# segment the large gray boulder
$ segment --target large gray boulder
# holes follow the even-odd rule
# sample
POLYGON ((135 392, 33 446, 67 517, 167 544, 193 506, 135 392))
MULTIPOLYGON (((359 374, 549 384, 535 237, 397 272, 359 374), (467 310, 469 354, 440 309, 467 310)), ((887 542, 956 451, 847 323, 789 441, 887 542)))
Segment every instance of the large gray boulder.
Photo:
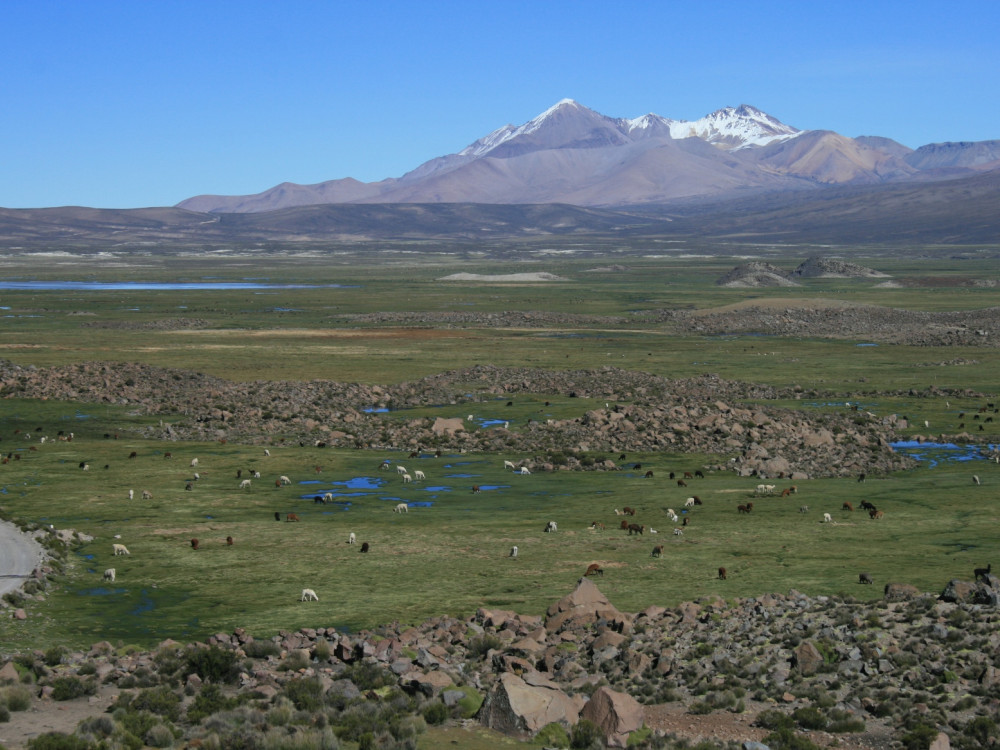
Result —
POLYGON ((644 721, 643 706, 628 694, 612 691, 609 687, 604 686, 595 691, 581 712, 581 718, 587 719, 602 729, 607 746, 626 748, 629 734, 640 729, 644 721))
POLYGON ((526 673, 524 678, 510 672, 504 672, 487 695, 477 716, 481 724, 505 734, 524 738, 533 735, 550 723, 557 722, 568 728, 579 721, 579 710, 574 700, 553 683, 536 672, 526 673))

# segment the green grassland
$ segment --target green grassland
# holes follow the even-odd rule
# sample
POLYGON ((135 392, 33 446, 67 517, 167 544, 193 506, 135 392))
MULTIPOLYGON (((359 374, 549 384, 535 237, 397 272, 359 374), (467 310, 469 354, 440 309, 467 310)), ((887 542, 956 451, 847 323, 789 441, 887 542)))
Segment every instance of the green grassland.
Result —
MULTIPOLYGON (((995 558, 1000 466, 945 462, 867 481, 820 479, 798 482, 794 497, 753 498, 757 481, 719 471, 680 489, 666 474, 720 462, 719 456, 631 455, 621 465, 643 464, 642 471, 513 474, 503 469, 503 455, 446 455, 437 458, 271 444, 269 457, 260 446, 148 441, 135 436, 151 419, 115 405, 0 399, 0 450, 23 456, 0 467, 0 507, 6 519, 78 530, 95 538, 70 554, 62 575, 41 599, 28 602, 29 619, 0 621, 3 652, 55 643, 84 646, 98 640, 149 645, 166 638, 193 639, 242 626, 258 636, 305 626, 360 629, 391 621, 416 622, 441 614, 467 616, 482 606, 539 614, 569 591, 591 562, 604 566, 599 588, 622 610, 633 611, 716 594, 728 599, 796 588, 807 593, 877 598, 885 581, 901 581, 932 591, 995 558), (377 466, 387 458, 425 472, 428 480, 407 485, 377 466), (689 510, 684 536, 674 536, 665 508, 679 511, 693 493, 705 503, 689 510), (661 533, 628 536, 613 509, 637 507, 636 521, 661 533), (879 521, 841 507, 864 499, 886 511, 879 521), (332 484, 367 477, 383 483, 375 489, 351 489, 332 484), (356 493, 333 504, 317 505, 311 498, 326 491, 356 493), (262 472, 249 490, 238 489, 237 470, 262 472), (133 554, 114 558, 111 545, 118 534, 133 554), (391 509, 399 501, 431 504, 396 515, 391 509), (320 602, 298 602, 303 586, 317 590, 320 602), (857 583, 862 569, 876 578, 873 588, 857 583), (100 573, 115 566, 118 581, 104 584, 100 573), (72 442, 52 440, 59 431, 75 433, 72 442), (748 516, 735 509, 749 500, 756 505, 748 516), (662 559, 649 556, 655 543, 665 547, 662 559), (275 487, 279 475, 289 475, 293 485, 275 487), (729 580, 717 580, 718 566, 727 567, 729 580), (472 495, 472 484, 494 487, 472 495), (551 519, 560 531, 542 532, 551 519)), ((788 408, 842 410, 847 399, 880 414, 907 414, 914 422, 908 433, 956 429, 959 411, 977 407, 977 398, 880 396, 877 391, 959 387, 997 394, 1000 348, 859 347, 857 341, 739 336, 677 337, 658 325, 562 325, 558 328, 404 327, 355 322, 346 315, 385 311, 538 311, 622 316, 638 310, 711 308, 750 300, 830 298, 918 310, 971 309, 996 305, 996 290, 940 285, 879 289, 869 280, 819 279, 795 289, 721 289, 713 282, 739 262, 729 258, 632 258, 459 265, 441 258, 370 266, 338 260, 201 261, 148 259, 127 264, 6 264, 6 278, 171 281, 260 279, 346 286, 261 291, 2 292, 0 356, 21 365, 45 366, 87 361, 136 361, 200 371, 235 380, 327 380, 394 383, 478 363, 563 369, 617 366, 679 378, 703 374, 839 394, 839 398, 782 402, 788 408), (445 283, 435 279, 456 272, 550 271, 571 281, 545 284, 445 283), (144 324, 172 318, 204 319, 205 329, 84 328, 81 323, 144 324), (628 265, 623 273, 588 272, 613 261, 628 265), (961 367, 934 363, 964 358, 961 367)), ((910 280, 989 275, 986 262, 895 258, 856 261, 910 280)), ((512 430, 550 398, 557 418, 579 417, 595 404, 534 393, 509 410, 512 430)), ((386 418, 465 415, 462 406, 396 413, 386 418)), ((777 264, 791 269, 807 256, 797 255, 777 264)))

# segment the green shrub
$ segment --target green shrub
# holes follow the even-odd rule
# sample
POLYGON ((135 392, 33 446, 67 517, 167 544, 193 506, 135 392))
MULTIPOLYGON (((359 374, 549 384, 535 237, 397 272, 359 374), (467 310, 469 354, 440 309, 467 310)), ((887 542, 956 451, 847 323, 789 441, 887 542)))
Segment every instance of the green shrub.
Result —
POLYGON ((223 693, 221 687, 213 683, 205 683, 187 708, 186 716, 189 722, 198 723, 204 718, 220 711, 233 708, 237 703, 236 698, 227 698, 223 693))
POLYGON ((77 733, 84 735, 93 735, 98 738, 105 738, 111 736, 115 730, 115 723, 113 717, 106 715, 102 715, 82 720, 77 727, 77 733))
POLYGON ((90 694, 96 693, 96 686, 91 682, 86 682, 74 676, 67 676, 56 677, 52 683, 52 692, 51 696, 54 701, 61 701, 70 700, 90 694))
POLYGON ((818 746, 810 740, 804 735, 795 733, 791 728, 782 728, 774 731, 763 739, 763 743, 769 746, 770 750, 821 750, 818 746))
POLYGON ((25 711, 30 708, 33 696, 30 689, 21 685, 15 685, 4 688, 0 691, 0 699, 10 711, 25 711))
POLYGON ((427 724, 434 725, 438 725, 443 723, 449 718, 449 711, 447 706, 441 701, 434 701, 427 704, 422 712, 422 715, 427 724))
POLYGON ((825 730, 832 733, 856 733, 865 731, 866 725, 864 719, 854 715, 847 711, 839 710, 831 710, 828 714, 828 723, 825 730))
POLYGON ((54 646, 44 651, 44 661, 47 666, 54 667, 60 665, 63 657, 66 652, 62 646, 54 646))
POLYGON ((267 721, 269 725, 277 727, 285 726, 291 723, 294 713, 292 704, 286 699, 282 699, 267 712, 267 721))
POLYGON ((776 709, 769 709, 761 712, 757 717, 754 724, 762 728, 775 730, 784 729, 793 729, 795 725, 795 721, 788 715, 776 709))
POLYGON ((819 709, 811 706, 797 708, 792 714, 793 720, 805 729, 814 730, 821 730, 825 728, 827 724, 827 719, 819 709))
POLYGON ((69 735, 59 732, 48 732, 28 740, 26 747, 29 750, 92 750, 95 746, 90 742, 74 735, 69 735))
POLYGON ((224 650, 214 646, 207 648, 197 648, 189 651, 186 658, 189 672, 195 672, 204 681, 226 683, 235 682, 239 673, 236 653, 224 650))
POLYGON ((904 748, 907 750, 928 750, 931 744, 937 736, 938 731, 935 727, 924 724, 916 724, 900 738, 904 748))
POLYGON ((296 709, 307 711, 314 711, 322 706, 323 700, 323 685, 317 677, 304 677, 291 680, 284 687, 283 693, 294 705, 296 709))
POLYGON ((986 716, 978 716, 970 722, 963 730, 963 734, 969 737, 983 747, 989 745, 989 738, 996 735, 997 731, 997 725, 994 720, 986 716))
POLYGON ((368 662, 359 662, 347 668, 341 675, 342 678, 348 679, 352 682, 362 691, 372 690, 396 684, 398 680, 393 674, 376 663, 368 662))
POLYGON ((547 747, 568 748, 570 745, 570 738, 564 727, 560 723, 553 722, 543 727, 535 736, 535 743, 547 747))
POLYGON ((493 635, 487 634, 482 634, 471 639, 468 644, 467 651, 470 656, 476 659, 481 659, 485 657, 490 650, 499 649, 502 644, 499 638, 493 635))
POLYGON ((174 742, 174 735, 170 728, 162 724, 157 724, 149 729, 144 738, 145 744, 155 748, 169 748, 173 746, 174 742))
POLYGON ((586 749, 595 746, 603 746, 603 737, 600 729, 596 724, 589 720, 585 719, 581 719, 572 729, 570 740, 570 748, 586 749))
POLYGON ((952 711, 961 712, 972 708, 976 706, 978 702, 974 696, 966 695, 957 701, 952 707, 952 711))
POLYGON ((458 703, 461 718, 466 719, 472 718, 478 712, 484 701, 484 696, 470 686, 465 686, 461 688, 465 693, 465 697, 459 700, 458 703))
POLYGON ((146 711, 166 718, 173 722, 178 721, 180 714, 181 697, 167 686, 161 686, 140 691, 131 701, 128 707, 128 711, 146 711))
POLYGON ((316 659, 320 661, 325 661, 329 660, 332 654, 332 648, 329 642, 324 639, 319 639, 314 646, 313 654, 316 659))

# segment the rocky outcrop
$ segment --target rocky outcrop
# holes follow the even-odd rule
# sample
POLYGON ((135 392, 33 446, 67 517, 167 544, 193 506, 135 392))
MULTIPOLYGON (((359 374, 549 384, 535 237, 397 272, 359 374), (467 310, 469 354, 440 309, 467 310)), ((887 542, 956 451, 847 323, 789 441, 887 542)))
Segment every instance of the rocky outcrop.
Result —
POLYGON ((797 282, 785 271, 766 262, 754 261, 738 266, 716 281, 717 285, 726 287, 737 288, 747 287, 754 288, 762 287, 799 286, 797 282))
POLYGON ((680 333, 708 335, 730 335, 749 334, 779 336, 804 336, 839 339, 854 339, 862 342, 934 347, 951 346, 990 347, 1000 346, 1000 306, 959 312, 934 312, 905 310, 874 306, 812 301, 805 304, 748 306, 733 310, 710 312, 668 311, 661 315, 680 333))
POLYGON ((251 443, 297 442, 350 448, 410 450, 433 447, 451 451, 495 453, 514 452, 535 456, 529 468, 543 470, 570 469, 613 470, 619 467, 608 457, 583 463, 574 453, 689 452, 720 455, 717 467, 747 476, 786 477, 875 474, 908 467, 912 461, 891 451, 896 417, 855 414, 832 415, 740 403, 803 396, 801 388, 778 389, 725 380, 713 375, 674 380, 613 368, 558 372, 526 368, 472 367, 391 386, 324 381, 235 383, 197 373, 129 364, 94 363, 39 369, 0 362, 0 396, 121 404, 148 414, 184 415, 163 426, 148 426, 143 436, 158 439, 230 440, 251 443), (421 417, 407 420, 379 413, 446 403, 465 413, 483 400, 516 399, 520 394, 559 393, 568 398, 598 399, 610 405, 566 419, 528 422, 513 429, 471 429, 458 417, 421 417))
POLYGON ((819 278, 823 277, 844 278, 883 278, 889 275, 854 263, 814 256, 809 258, 792 271, 792 275, 803 278, 819 278))

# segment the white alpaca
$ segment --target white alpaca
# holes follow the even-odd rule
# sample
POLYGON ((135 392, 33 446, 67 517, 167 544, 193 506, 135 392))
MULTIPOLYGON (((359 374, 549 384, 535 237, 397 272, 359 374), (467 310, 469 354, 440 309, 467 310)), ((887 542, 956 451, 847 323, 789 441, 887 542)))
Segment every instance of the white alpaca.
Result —
POLYGON ((823 520, 824 523, 830 523, 832 522, 832 518, 830 513, 824 513, 823 520))
POLYGON ((128 493, 128 497, 129 501, 134 499, 134 491, 133 489, 129 489, 128 493))
POLYGON ((260 479, 262 477, 261 476, 260 472, 256 470, 252 472, 252 478, 256 479, 260 479))
POLYGON ((291 481, 289 477, 283 475, 279 477, 279 481, 284 485, 290 485, 291 481))
POLYGON ((103 576, 103 580, 106 581, 114 582, 116 578, 116 568, 109 568, 104 571, 103 576))
POLYGON ((516 466, 515 465, 512 461, 508 460, 504 460, 504 467, 505 469, 516 470, 516 466))
POLYGON ((675 527, 673 531, 674 535, 677 536, 681 536, 683 535, 683 531, 681 528, 675 527))
POLYGON ((113 546, 113 553, 115 556, 124 555, 131 555, 125 544, 115 543, 111 546, 113 546))
POLYGON ((394 507, 393 512, 396 513, 408 513, 408 505, 405 503, 399 503, 394 507))
POLYGON ((403 483, 409 483, 412 481, 412 477, 409 473, 404 473, 402 476, 403 483))
POLYGON ((239 489, 249 489, 251 486, 251 479, 243 479, 239 484, 239 489))
POLYGON ((405 466, 401 465, 397 465, 396 469, 398 474, 402 475, 407 473, 407 470, 405 466))
POLYGON ((198 466, 199 460, 198 458, 192 458, 190 462, 190 466, 193 468, 198 466))
POLYGON ((515 544, 511 549, 508 557, 515 558, 518 556, 518 548, 515 544))
POLYGON ((425 476, 424 472, 420 470, 416 470, 414 473, 414 479, 417 480, 425 480, 425 476))
POLYGON ((356 535, 354 532, 350 532, 348 539, 348 544, 356 544, 356 535))
POLYGON ((692 507, 695 505, 695 501, 694 497, 690 497, 686 499, 685 503, 685 507, 692 507))
POLYGON ((522 466, 520 470, 520 475, 530 475, 531 471, 526 466, 522 466))
POLYGON ((270 457, 271 454, 270 453, 268 449, 264 449, 264 454, 266 457, 270 457))
POLYGON ((315 591, 309 588, 304 588, 301 594, 300 601, 320 601, 315 591))

